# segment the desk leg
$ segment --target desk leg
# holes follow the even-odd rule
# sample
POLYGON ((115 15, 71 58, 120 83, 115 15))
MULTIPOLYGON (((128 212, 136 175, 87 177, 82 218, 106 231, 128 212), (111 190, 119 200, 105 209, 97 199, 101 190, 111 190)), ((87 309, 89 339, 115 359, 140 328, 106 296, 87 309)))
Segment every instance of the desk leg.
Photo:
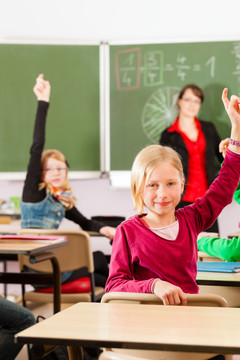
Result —
MULTIPOLYGON (((4 284, 4 297, 7 298, 7 284, 4 284)), ((7 261, 5 261, 7 260, 3 261, 4 272, 7 272, 7 261)))
POLYGON ((82 347, 69 347, 71 346, 67 347, 68 352, 69 360, 83 360, 84 356, 83 358, 83 351, 82 347))
POLYGON ((61 309, 61 277, 59 264, 56 257, 52 257, 51 260, 52 265, 53 269, 54 281, 54 314, 60 311, 61 309))

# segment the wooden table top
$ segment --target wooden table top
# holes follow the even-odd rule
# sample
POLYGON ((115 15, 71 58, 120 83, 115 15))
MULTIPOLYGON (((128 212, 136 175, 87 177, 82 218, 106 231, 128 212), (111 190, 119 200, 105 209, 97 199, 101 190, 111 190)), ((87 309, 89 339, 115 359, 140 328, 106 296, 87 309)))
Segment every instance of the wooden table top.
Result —
POLYGON ((16 341, 23 343, 50 344, 59 344, 71 346, 95 346, 106 347, 169 350, 220 353, 240 353, 240 308, 194 307, 127 304, 79 303, 17 334, 16 341))
POLYGON ((240 285, 240 273, 230 273, 210 272, 205 272, 199 271, 197 274, 197 281, 198 285, 203 285, 230 286, 239 287, 240 285))
POLYGON ((240 236, 240 232, 236 232, 234 233, 230 233, 232 234, 228 235, 228 238, 232 239, 230 238, 234 237, 239 237, 240 236))
POLYGON ((2 240, 0 238, 0 254, 16 254, 33 255, 41 253, 48 251, 51 251, 61 246, 64 246, 68 244, 68 240, 63 237, 62 237, 57 240, 47 241, 49 240, 14 240, 16 239, 2 240))

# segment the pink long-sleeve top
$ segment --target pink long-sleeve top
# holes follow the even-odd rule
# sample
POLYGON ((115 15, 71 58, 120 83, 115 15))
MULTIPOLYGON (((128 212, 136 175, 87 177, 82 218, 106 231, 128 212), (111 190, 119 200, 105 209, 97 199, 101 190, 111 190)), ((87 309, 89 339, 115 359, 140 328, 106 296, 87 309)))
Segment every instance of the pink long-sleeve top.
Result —
POLYGON ((151 288, 153 283, 156 278, 169 282, 180 287, 186 293, 198 293, 198 287, 196 283, 196 279, 197 269, 196 265, 197 259, 197 235, 202 231, 208 228, 215 220, 225 206, 231 203, 234 191, 236 190, 240 177, 240 155, 228 150, 222 167, 219 175, 210 187, 203 198, 199 199, 193 204, 180 209, 175 212, 177 218, 179 223, 179 231, 177 237, 174 241, 165 239, 157 235, 144 225, 138 215, 133 216, 119 226, 114 239, 111 258, 109 278, 108 278, 105 289, 106 292, 113 291, 151 293, 151 288))

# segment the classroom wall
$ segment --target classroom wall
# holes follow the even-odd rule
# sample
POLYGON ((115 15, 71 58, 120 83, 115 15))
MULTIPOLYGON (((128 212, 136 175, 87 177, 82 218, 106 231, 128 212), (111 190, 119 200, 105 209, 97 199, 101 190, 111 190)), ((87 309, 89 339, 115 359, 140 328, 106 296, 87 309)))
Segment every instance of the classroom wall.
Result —
POLYGON ((236 38, 239 34, 239 0, 222 1, 214 0, 201 0, 196 3, 191 0, 173 1, 155 0, 71 0, 67 1, 59 0, 44 0, 40 2, 29 0, 10 0, 6 1, 0 0, 0 38, 5 39, 57 40, 61 41, 66 40, 72 41, 88 39, 113 40, 130 40, 163 39, 167 40, 189 38, 194 39, 199 38, 207 40, 216 37, 224 38, 231 37, 236 38))
MULTIPOLYGON (((180 1, 176 0, 169 1, 157 0, 100 0, 44 0, 40 2, 31 0, 1 0, 0 5, 0 42, 69 43, 96 41, 97 40, 129 42, 143 41, 168 41, 231 40, 240 39, 239 16, 239 0, 231 0, 227 2, 216 0, 203 0, 196 3, 191 0, 180 1)), ((102 214, 107 215, 119 215, 129 217, 133 212, 133 208, 129 190, 111 189, 108 179, 93 179, 89 180, 72 180, 71 183, 75 194, 79 202, 79 207, 86 216, 102 214)), ((240 219, 238 206, 234 202, 223 214, 220 219, 220 230, 222 236, 226 236, 229 232, 238 230, 240 219)), ((12 181, 0 180, 1 197, 20 196, 23 185, 23 181, 12 181)), ((1 89, 1 96, 4 96, 4 89, 1 89)))

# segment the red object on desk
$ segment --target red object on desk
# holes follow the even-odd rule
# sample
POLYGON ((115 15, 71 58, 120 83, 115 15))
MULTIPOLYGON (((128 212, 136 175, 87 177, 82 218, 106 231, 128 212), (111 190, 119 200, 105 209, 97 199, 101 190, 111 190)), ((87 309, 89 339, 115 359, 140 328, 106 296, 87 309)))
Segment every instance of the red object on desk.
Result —
POLYGON ((1 237, 0 235, 0 240, 29 240, 31 241, 35 240, 52 241, 61 239, 65 238, 66 239, 68 237, 64 236, 59 236, 45 235, 41 236, 43 235, 2 235, 1 237))
MULTIPOLYGON (((86 293, 91 292, 91 289, 90 278, 86 277, 83 277, 61 285, 61 293, 86 293)), ((45 293, 53 293, 53 289, 52 287, 50 288, 45 288, 36 290, 36 292, 45 293)))

